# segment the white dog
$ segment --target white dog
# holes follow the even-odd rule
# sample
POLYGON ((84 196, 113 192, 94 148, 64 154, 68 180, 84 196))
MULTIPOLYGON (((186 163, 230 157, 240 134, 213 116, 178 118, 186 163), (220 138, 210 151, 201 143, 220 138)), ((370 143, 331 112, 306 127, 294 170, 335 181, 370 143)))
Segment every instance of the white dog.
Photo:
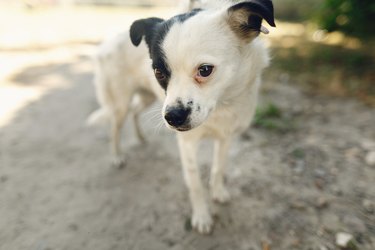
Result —
POLYGON ((130 39, 125 35, 109 43, 104 44, 99 53, 96 85, 98 97, 102 108, 91 116, 92 123, 100 117, 108 116, 112 121, 113 126, 112 145, 116 163, 122 164, 119 152, 119 130, 129 109, 134 111, 136 123, 138 113, 152 102, 155 96, 163 102, 162 115, 167 126, 176 131, 184 173, 184 178, 188 187, 192 206, 192 226, 202 233, 210 233, 213 223, 200 176, 196 158, 199 141, 206 136, 215 139, 213 165, 211 170, 210 185, 212 198, 219 202, 227 202, 230 197, 224 183, 224 168, 231 139, 249 126, 255 110, 262 71, 269 63, 268 51, 257 37, 260 32, 269 33, 262 25, 263 18, 269 25, 274 26, 273 7, 271 0, 251 0, 249 1, 216 1, 216 6, 206 9, 196 9, 190 12, 176 16, 168 20, 157 18, 142 19, 134 22, 130 29, 130 39))
MULTIPOLYGON (((103 42, 100 46, 97 53, 94 58, 95 68, 95 77, 94 81, 97 99, 101 107, 90 115, 87 122, 90 126, 110 119, 111 127, 111 142, 112 164, 117 167, 122 168, 125 164, 125 159, 120 150, 120 141, 121 129, 128 113, 132 113, 136 131, 136 135, 141 142, 145 142, 139 123, 139 114, 154 102, 157 96, 162 101, 164 97, 164 92, 156 81, 153 73, 150 69, 151 62, 147 47, 143 42, 137 48, 131 43, 129 31, 127 31, 103 42)), ((197 7, 201 7, 203 3, 199 0, 185 0, 179 5, 178 12, 185 12, 197 7)))

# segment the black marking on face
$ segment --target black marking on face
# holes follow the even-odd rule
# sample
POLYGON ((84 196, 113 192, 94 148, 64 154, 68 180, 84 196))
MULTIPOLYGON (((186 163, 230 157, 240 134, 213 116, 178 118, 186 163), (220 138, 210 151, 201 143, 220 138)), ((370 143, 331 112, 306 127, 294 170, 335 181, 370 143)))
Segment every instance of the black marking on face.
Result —
POLYGON ((200 112, 201 108, 199 104, 196 108, 196 111, 199 112, 200 112))
POLYGON ((165 57, 165 54, 161 46, 167 34, 172 26, 176 23, 182 23, 202 10, 200 9, 195 9, 190 12, 183 14, 178 15, 166 21, 161 20, 163 19, 156 18, 142 19, 137 21, 132 24, 130 32, 131 39, 134 45, 138 46, 141 40, 144 35, 147 44, 149 48, 150 56, 152 60, 152 66, 153 70, 158 69, 166 77, 162 80, 157 79, 162 88, 166 91, 167 89, 172 72, 171 72, 165 57))
POLYGON ((188 13, 178 15, 158 25, 155 30, 155 34, 154 38, 150 47, 150 56, 152 60, 152 65, 153 69, 157 68, 167 77, 161 81, 158 80, 159 83, 164 90, 167 91, 167 89, 172 72, 171 72, 167 62, 166 61, 165 54, 161 46, 167 34, 172 26, 176 23, 182 23, 191 17, 197 14, 201 9, 196 9, 188 13))

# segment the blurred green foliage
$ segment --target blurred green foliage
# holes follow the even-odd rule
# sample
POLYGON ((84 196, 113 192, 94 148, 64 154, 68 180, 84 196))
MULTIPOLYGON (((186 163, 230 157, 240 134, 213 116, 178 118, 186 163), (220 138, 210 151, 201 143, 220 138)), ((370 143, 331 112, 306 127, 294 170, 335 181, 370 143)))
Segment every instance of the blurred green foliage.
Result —
MULTIPOLYGON (((327 93, 340 96, 347 96, 345 95, 355 96, 369 104, 375 105, 375 77, 374 70, 375 62, 373 53, 369 51, 370 46, 365 46, 358 49, 351 49, 338 45, 329 45, 317 43, 301 39, 295 47, 286 48, 275 45, 272 50, 274 55, 271 67, 276 77, 281 73, 285 73, 291 77, 292 81, 301 85, 314 92, 321 93, 327 93)), ((272 79, 272 74, 267 75, 272 79)))
POLYGON ((331 71, 334 69, 341 69, 348 74, 359 76, 361 76, 374 70, 374 65, 373 56, 368 51, 348 49, 340 46, 332 46, 320 44, 316 44, 311 42, 304 42, 302 45, 286 49, 281 47, 274 47, 273 52, 279 56, 273 60, 274 66, 275 66, 288 72, 293 73, 303 72, 307 70, 314 75, 320 71, 324 70, 331 71))
POLYGON ((275 17, 280 20, 289 21, 304 21, 309 19, 314 16, 314 11, 321 5, 324 0, 306 0, 302 1, 298 0, 273 0, 275 11, 275 17))
POLYGON ((316 17, 318 24, 321 28, 325 29, 330 32, 333 31, 340 31, 346 34, 363 38, 373 37, 375 33, 375 0, 325 0, 317 10, 316 13, 316 17))
MULTIPOLYGON (((280 35, 269 38, 272 42, 272 52, 273 58, 271 66, 272 70, 264 76, 271 80, 279 80, 297 83, 306 89, 318 94, 322 93, 338 96, 354 96, 368 104, 375 106, 375 52, 374 48, 375 42, 375 0, 273 0, 275 11, 275 16, 279 22, 278 29, 282 31, 280 35), (318 29, 328 30, 329 34, 318 29), (280 76, 288 76, 283 78, 280 76)), ((260 127, 272 127, 275 123, 259 116, 260 120, 256 121, 260 127)))
POLYGON ((281 109, 274 104, 273 103, 269 103, 268 105, 261 107, 257 108, 253 123, 255 127, 269 130, 282 133, 288 132, 294 129, 294 125, 292 120, 288 117, 283 117, 281 109))

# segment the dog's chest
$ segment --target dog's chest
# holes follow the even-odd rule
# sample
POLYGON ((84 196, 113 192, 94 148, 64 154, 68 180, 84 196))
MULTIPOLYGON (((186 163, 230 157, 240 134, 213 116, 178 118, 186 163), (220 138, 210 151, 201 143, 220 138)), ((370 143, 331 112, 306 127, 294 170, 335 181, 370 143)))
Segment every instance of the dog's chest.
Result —
POLYGON ((260 83, 259 79, 254 82, 254 84, 243 92, 241 96, 218 107, 210 116, 207 121, 203 124, 201 133, 205 136, 216 137, 222 137, 224 138, 232 135, 241 133, 248 128, 252 120, 254 115, 258 97, 258 91, 260 83))
POLYGON ((225 106, 216 110, 204 124, 203 124, 201 132, 203 136, 224 138, 233 135, 241 133, 248 128, 252 120, 254 113, 256 101, 252 102, 244 103, 244 105, 229 106, 225 106))

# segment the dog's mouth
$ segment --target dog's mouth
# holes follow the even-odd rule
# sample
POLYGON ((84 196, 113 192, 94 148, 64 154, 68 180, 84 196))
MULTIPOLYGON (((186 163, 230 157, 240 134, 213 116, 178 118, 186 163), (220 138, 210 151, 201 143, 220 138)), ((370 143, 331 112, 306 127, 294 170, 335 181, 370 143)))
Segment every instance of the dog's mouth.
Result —
POLYGON ((172 130, 178 131, 179 132, 183 132, 188 131, 194 128, 194 127, 189 124, 186 124, 178 126, 171 126, 170 124, 166 124, 167 128, 171 129, 172 130))
POLYGON ((191 130, 192 129, 189 125, 189 127, 178 127, 173 129, 175 129, 180 132, 183 132, 191 130))
POLYGON ((180 126, 172 126, 168 124, 167 127, 173 130, 175 130, 179 132, 183 132, 188 131, 194 128, 192 126, 188 124, 180 126))

